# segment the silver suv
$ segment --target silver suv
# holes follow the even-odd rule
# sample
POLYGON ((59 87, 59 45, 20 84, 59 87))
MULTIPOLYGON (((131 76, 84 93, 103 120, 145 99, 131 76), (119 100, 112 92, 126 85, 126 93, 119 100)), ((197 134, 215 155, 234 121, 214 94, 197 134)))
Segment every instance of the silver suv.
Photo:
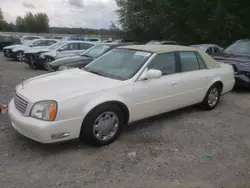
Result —
POLYGON ((78 55, 79 55, 86 50, 95 45, 95 43, 83 41, 63 41, 54 45, 49 48, 40 49, 27 51, 25 53, 26 58, 26 62, 30 67, 35 68, 44 68, 44 66, 47 62, 51 62, 57 59, 78 55))

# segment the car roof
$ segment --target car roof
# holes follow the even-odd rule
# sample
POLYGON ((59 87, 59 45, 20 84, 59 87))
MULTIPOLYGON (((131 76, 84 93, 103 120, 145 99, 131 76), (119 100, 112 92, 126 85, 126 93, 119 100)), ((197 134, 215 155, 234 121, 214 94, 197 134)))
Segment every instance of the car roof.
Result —
POLYGON ((96 45, 96 43, 88 41, 72 40, 66 40, 68 41, 64 41, 62 42, 69 43, 73 42, 82 43, 87 43, 91 44, 96 45))
POLYGON ((207 48, 208 47, 219 46, 215 44, 195 44, 197 45, 192 45, 190 46, 202 47, 207 48))
POLYGON ((160 54, 175 51, 198 51, 197 48, 190 47, 177 45, 127 45, 129 46, 125 46, 117 47, 123 49, 128 49, 141 51, 145 51, 160 54))
POLYGON ((101 43, 97 45, 103 45, 115 47, 124 46, 132 45, 133 44, 119 43, 101 43))

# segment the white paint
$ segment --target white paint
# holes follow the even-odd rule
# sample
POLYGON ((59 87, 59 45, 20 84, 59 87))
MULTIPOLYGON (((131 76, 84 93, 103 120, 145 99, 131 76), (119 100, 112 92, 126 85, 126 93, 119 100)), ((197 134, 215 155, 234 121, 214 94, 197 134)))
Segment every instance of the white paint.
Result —
MULTIPOLYGON (((213 68, 169 75, 166 75, 156 79, 142 80, 136 79, 143 70, 154 56, 154 54, 149 60, 134 77, 126 81, 122 81, 104 77, 77 69, 73 69, 51 73, 32 78, 24 82, 23 90, 19 84, 16 88, 16 92, 28 100, 31 105, 42 100, 54 100, 58 102, 58 112, 55 121, 50 122, 39 120, 21 115, 16 109, 12 100, 9 105, 9 115, 12 121, 12 125, 20 132, 24 135, 40 142, 46 143, 55 142, 57 140, 51 140, 50 136, 57 133, 66 132, 70 132, 70 137, 65 138, 60 141, 79 137, 82 122, 91 109, 104 102, 111 101, 117 101, 126 105, 129 110, 130 117, 129 122, 136 121, 145 118, 201 102, 206 94, 211 85, 217 81, 221 81, 224 87, 222 93, 223 94, 229 91, 233 88, 235 82, 234 77, 234 72, 232 66, 221 63, 213 68)), ((211 58, 206 58, 205 52, 199 52, 204 59, 212 62, 205 62, 212 64, 217 63, 211 58)))

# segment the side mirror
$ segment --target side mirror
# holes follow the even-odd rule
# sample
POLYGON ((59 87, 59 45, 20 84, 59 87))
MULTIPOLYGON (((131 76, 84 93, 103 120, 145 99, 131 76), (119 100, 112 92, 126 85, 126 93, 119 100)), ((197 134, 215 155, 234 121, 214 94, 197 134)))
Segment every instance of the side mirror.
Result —
POLYGON ((61 49, 56 50, 59 52, 60 52, 63 50, 61 49))
POLYGON ((139 79, 139 80, 152 79, 157 79, 161 77, 162 77, 162 72, 159 70, 155 69, 151 69, 143 73, 139 79))

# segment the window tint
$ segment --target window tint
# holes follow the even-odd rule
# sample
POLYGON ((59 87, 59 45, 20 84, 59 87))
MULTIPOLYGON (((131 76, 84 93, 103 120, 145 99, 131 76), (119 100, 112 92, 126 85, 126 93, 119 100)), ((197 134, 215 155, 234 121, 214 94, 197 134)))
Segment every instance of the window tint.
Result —
POLYGON ((198 60, 196 56, 195 52, 180 52, 179 55, 180 53, 180 58, 181 62, 182 72, 186 72, 191 71, 198 70, 200 69, 198 60))
POLYGON ((53 40, 48 40, 47 42, 47 46, 50 46, 58 42, 53 40))
POLYGON ((161 54, 156 56, 151 62, 148 66, 148 69, 156 69, 162 71, 163 76, 164 75, 168 75, 171 74, 176 73, 176 69, 175 54, 173 53, 167 53, 165 54, 161 54))
POLYGON ((217 47, 212 48, 214 49, 214 54, 220 52, 220 49, 217 47))
POLYGON ((208 47, 210 48, 207 48, 206 53, 210 55, 214 54, 213 53, 212 47, 208 47))
POLYGON ((196 52, 197 59, 199 63, 200 67, 200 69, 205 69, 206 67, 205 63, 202 58, 198 52, 196 52))
POLYGON ((67 51, 78 50, 78 43, 70 43, 68 44, 67 44, 60 48, 62 51, 67 51))
POLYGON ((99 39, 89 38, 91 39, 87 39, 87 41, 95 41, 93 42, 99 41, 99 39))
POLYGON ((80 49, 81 49, 85 50, 91 48, 89 47, 95 46, 93 44, 85 43, 79 43, 80 47, 80 49))

